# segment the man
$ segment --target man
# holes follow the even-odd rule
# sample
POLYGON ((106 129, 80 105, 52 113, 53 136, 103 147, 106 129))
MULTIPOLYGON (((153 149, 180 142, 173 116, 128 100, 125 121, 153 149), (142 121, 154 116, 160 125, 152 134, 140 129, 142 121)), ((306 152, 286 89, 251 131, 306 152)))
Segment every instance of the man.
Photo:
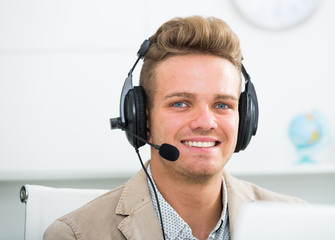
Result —
POLYGON ((236 146, 239 126, 239 103, 241 84, 241 54, 238 38, 224 22, 215 18, 196 17, 176 18, 162 25, 150 40, 150 46, 146 54, 141 73, 140 84, 145 90, 147 101, 147 116, 148 140, 155 144, 168 143, 178 148, 180 155, 177 161, 171 162, 161 157, 156 149, 151 148, 151 161, 147 162, 146 167, 154 182, 154 187, 149 184, 147 177, 142 170, 122 186, 100 197, 81 208, 55 221, 45 232, 44 239, 163 239, 157 202, 161 207, 162 220, 166 239, 230 239, 233 234, 237 215, 241 206, 255 200, 278 201, 297 203, 304 203, 301 200, 271 192, 233 177, 224 171, 224 167, 234 152, 236 146), (154 195, 154 188, 158 191, 158 199, 154 195))

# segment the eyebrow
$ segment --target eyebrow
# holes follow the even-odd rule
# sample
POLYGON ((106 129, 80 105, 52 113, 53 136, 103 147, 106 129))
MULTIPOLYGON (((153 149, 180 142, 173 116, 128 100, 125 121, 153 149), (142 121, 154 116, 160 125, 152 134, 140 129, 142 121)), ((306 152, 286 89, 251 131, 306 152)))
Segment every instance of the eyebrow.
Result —
MULTIPOLYGON (((187 92, 175 92, 177 93, 172 93, 165 96, 164 99, 167 99, 175 97, 183 97, 191 99, 195 99, 197 96, 197 94, 195 94, 187 92)), ((238 98, 232 95, 224 94, 216 94, 214 97, 215 100, 220 100, 224 99, 224 100, 228 99, 231 100, 238 101, 238 98)))
POLYGON ((196 98, 196 94, 185 92, 174 92, 176 93, 172 93, 165 96, 164 99, 167 99, 175 97, 184 97, 192 99, 195 99, 196 98))
POLYGON ((216 96, 215 94, 215 99, 217 100, 226 99, 231 100, 238 101, 238 98, 232 95, 221 94, 217 94, 216 96))

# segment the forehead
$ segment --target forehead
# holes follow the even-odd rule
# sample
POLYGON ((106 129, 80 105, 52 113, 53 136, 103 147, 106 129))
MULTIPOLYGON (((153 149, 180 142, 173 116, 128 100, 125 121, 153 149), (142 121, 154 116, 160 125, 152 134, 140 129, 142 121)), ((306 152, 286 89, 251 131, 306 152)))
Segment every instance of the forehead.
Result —
POLYGON ((209 55, 183 55, 181 56, 172 56, 157 65, 156 70, 156 95, 172 94, 175 92, 190 92, 198 95, 205 94, 215 95, 222 94, 228 94, 236 96, 239 96, 241 79, 240 73, 234 65, 229 61, 220 57, 209 55))

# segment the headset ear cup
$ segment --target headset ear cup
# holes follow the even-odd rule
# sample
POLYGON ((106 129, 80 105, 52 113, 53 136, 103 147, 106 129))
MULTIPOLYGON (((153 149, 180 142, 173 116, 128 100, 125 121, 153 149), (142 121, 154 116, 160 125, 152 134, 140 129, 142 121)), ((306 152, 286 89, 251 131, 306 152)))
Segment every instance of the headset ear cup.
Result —
POLYGON ((239 104, 239 115, 240 117, 238 133, 238 138, 235 150, 235 152, 240 152, 238 151, 243 150, 247 147, 251 140, 252 136, 256 134, 258 123, 258 104, 254 89, 252 91, 255 93, 250 94, 250 92, 243 92, 240 97, 239 104))
MULTIPOLYGON (((137 114, 136 115, 136 130, 135 134, 146 140, 147 140, 147 130, 146 125, 147 127, 146 108, 146 98, 144 90, 141 86, 135 86, 134 88, 135 106, 137 114)), ((136 143, 137 147, 141 147, 141 146, 145 145, 145 143, 137 139, 136 138, 136 143)))
MULTIPOLYGON (((136 112, 135 101, 134 92, 132 88, 131 87, 125 96, 124 103, 124 109, 125 127, 130 131, 128 132, 135 133, 136 131, 136 112)), ((127 138, 129 142, 132 146, 135 146, 136 142, 136 137, 135 139, 132 135, 127 132, 125 132, 127 138)))
POLYGON ((124 106, 125 127, 129 130, 129 133, 126 132, 126 136, 128 140, 131 145, 138 148, 144 145, 145 143, 139 140, 130 134, 130 133, 135 134, 147 140, 146 129, 146 121, 145 100, 145 96, 144 91, 142 87, 134 87, 129 90, 125 97, 124 106))
POLYGON ((248 97, 246 92, 242 92, 239 101, 239 123, 238 134, 237 143, 235 148, 235 152, 239 152, 239 151, 244 149, 246 134, 247 134, 248 122, 248 97))
POLYGON ((239 152, 240 150, 244 150, 248 145, 253 135, 255 135, 257 131, 258 125, 258 119, 259 115, 257 95, 253 84, 250 79, 250 77, 242 63, 241 69, 243 76, 245 80, 245 91, 241 93, 239 101, 239 124, 237 141, 235 149, 235 152, 239 152))

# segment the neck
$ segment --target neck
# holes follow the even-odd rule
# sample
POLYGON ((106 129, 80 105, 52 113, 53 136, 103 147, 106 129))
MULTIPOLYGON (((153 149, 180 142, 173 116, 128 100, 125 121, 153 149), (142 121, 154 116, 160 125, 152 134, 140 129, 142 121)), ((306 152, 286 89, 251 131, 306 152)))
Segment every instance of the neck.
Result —
POLYGON ((152 175, 155 181, 157 187, 164 198, 190 227, 192 230, 193 235, 199 239, 206 239, 217 223, 221 215, 222 209, 222 172, 219 173, 205 181, 191 181, 190 179, 186 179, 173 177, 164 171, 164 168, 160 168, 155 162, 152 162, 151 167, 152 175))

